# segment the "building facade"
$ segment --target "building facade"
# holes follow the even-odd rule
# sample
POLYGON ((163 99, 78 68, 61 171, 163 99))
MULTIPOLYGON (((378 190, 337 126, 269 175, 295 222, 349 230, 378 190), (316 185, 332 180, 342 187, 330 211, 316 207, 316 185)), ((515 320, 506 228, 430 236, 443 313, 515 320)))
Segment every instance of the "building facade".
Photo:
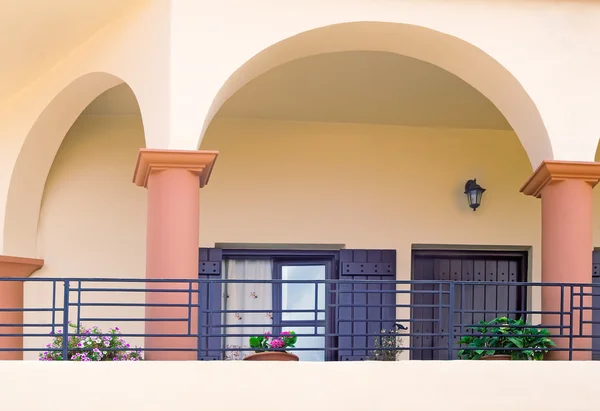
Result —
MULTIPOLYGON (((24 278, 107 278, 198 279, 200 249, 228 250, 218 261, 221 275, 259 279, 284 278, 287 266, 235 269, 234 262, 278 261, 286 252, 290 268, 301 250, 318 254, 304 279, 329 279, 322 255, 362 250, 367 255, 393 251, 394 280, 473 280, 477 261, 493 261, 493 274, 484 263, 486 280, 557 283, 592 283, 592 251, 600 245, 599 204, 594 187, 600 179, 598 158, 600 79, 600 5, 596 2, 524 1, 305 1, 295 4, 264 0, 250 4, 242 1, 146 0, 131 2, 109 2, 48 11, 48 20, 78 22, 90 18, 90 25, 64 24, 53 44, 43 36, 48 26, 31 21, 25 32, 33 42, 4 36, 19 46, 5 56, 11 69, 0 87, 0 240, 2 276, 24 278), (465 182, 474 178, 486 189, 479 208, 473 213, 465 197, 465 182), (262 250, 260 260, 235 250, 262 250)), ((9 308, 47 306, 56 295, 47 282, 0 282, 0 294, 9 308)), ((528 297, 527 306, 552 312, 566 304, 555 290, 539 290, 528 297)), ((0 313, 0 323, 42 323, 45 312, 0 313)), ((4 336, 6 346, 39 346, 39 339, 4 336)), ((187 297, 148 295, 145 302, 185 302, 187 297)), ((147 335, 169 326, 174 333, 182 326, 144 324, 147 335)), ((158 317, 169 315, 158 305, 145 313, 158 317)), ((164 357, 154 358, 189 359, 188 353, 172 353, 164 357)), ((159 348, 162 341, 150 338, 146 343, 159 348)), ((22 353, 9 352, 6 358, 22 358, 22 353)))

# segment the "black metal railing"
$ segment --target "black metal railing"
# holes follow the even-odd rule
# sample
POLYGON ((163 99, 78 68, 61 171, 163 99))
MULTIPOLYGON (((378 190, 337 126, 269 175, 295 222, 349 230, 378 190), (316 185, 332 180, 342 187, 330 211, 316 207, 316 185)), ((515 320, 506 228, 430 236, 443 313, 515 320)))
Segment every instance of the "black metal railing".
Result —
POLYGON ((408 359, 435 360, 456 359, 470 351, 531 351, 532 347, 481 347, 460 345, 461 338, 477 336, 494 337, 493 333, 480 333, 472 326, 499 317, 524 320, 525 324, 513 326, 505 338, 523 338, 521 330, 548 329, 556 346, 546 348, 552 355, 561 359, 587 358, 596 354, 596 341, 600 341, 600 286, 593 284, 557 284, 496 282, 342 280, 189 280, 0 278, 0 281, 24 281, 26 308, 0 306, 0 318, 12 318, 0 324, 0 353, 23 351, 26 358, 65 359, 127 359, 156 358, 165 352, 186 352, 198 360, 238 360, 255 351, 249 344, 250 337, 269 333, 272 339, 287 331, 295 331, 298 341, 290 351, 300 356, 301 360, 323 360, 334 361, 379 359, 388 360, 408 359), (541 299, 554 301, 551 310, 541 310, 541 299))

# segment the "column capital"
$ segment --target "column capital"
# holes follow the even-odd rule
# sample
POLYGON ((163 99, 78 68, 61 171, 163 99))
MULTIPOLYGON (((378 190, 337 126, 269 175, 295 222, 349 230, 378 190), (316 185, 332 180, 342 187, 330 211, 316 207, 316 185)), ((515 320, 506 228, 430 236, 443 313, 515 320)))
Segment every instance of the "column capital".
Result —
POLYGON ((6 256, 0 255, 0 277, 25 278, 30 276, 44 265, 44 260, 42 259, 27 258, 10 256, 6 256))
POLYGON ((153 171, 159 171, 169 169, 185 169, 195 173, 200 177, 200 187, 205 186, 208 182, 215 161, 219 151, 193 150, 173 150, 151 149, 141 148, 138 154, 133 181, 136 185, 147 188, 148 178, 153 171))
POLYGON ((582 180, 588 182, 593 188, 600 180, 600 162, 575 162, 567 161, 545 160, 539 166, 533 174, 522 187, 520 191, 525 194, 540 198, 542 190, 547 186, 553 183, 568 180, 582 180))

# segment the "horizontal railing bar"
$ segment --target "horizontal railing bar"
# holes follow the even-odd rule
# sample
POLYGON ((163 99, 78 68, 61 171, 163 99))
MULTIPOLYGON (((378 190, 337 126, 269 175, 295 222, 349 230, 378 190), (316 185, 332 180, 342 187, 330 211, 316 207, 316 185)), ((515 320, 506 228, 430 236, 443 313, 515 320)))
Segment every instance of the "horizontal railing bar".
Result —
MULTIPOLYGON (((428 280, 376 280, 372 279, 360 280, 354 279, 350 280, 342 279, 296 280, 285 280, 281 279, 263 280, 243 279, 245 280, 223 279, 172 279, 166 278, 162 279, 156 278, 151 279, 145 278, 84 278, 80 277, 66 278, 50 278, 30 277, 26 278, 6 277, 0 277, 0 281, 25 282, 56 282, 60 283, 71 282, 70 290, 78 290, 76 283, 148 283, 201 284, 227 283, 231 284, 240 283, 277 284, 288 283, 292 284, 296 283, 301 284, 386 284, 409 285, 448 285, 453 284, 455 288, 489 285, 500 287, 511 287, 552 286, 569 289, 579 290, 583 288, 600 288, 600 284, 588 283, 518 282, 478 281, 428 280)), ((427 290, 412 290, 416 292, 421 292, 427 290)))
POLYGON ((97 317, 99 318, 91 317, 81 317, 79 322, 89 322, 87 321, 101 322, 115 321, 132 322, 186 322, 190 320, 187 318, 163 318, 165 319, 157 318, 125 318, 97 317))
POLYGON ((62 312, 65 310, 62 308, 54 308, 56 309, 48 308, 0 308, 0 312, 51 312, 53 311, 58 312, 62 312))

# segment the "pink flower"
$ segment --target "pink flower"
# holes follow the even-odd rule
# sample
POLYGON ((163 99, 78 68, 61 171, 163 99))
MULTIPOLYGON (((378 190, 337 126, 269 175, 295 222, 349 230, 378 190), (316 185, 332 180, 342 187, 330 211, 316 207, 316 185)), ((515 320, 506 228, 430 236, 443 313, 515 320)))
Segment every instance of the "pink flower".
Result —
POLYGON ((283 348, 284 346, 284 341, 280 338, 276 338, 272 340, 270 345, 271 345, 272 348, 283 348))
POLYGON ((283 336, 287 336, 290 335, 290 332, 286 331, 284 331, 280 334, 283 336))
POLYGON ((266 331, 268 332, 265 332, 264 336, 265 340, 269 340, 271 336, 271 335, 270 331, 266 331))

